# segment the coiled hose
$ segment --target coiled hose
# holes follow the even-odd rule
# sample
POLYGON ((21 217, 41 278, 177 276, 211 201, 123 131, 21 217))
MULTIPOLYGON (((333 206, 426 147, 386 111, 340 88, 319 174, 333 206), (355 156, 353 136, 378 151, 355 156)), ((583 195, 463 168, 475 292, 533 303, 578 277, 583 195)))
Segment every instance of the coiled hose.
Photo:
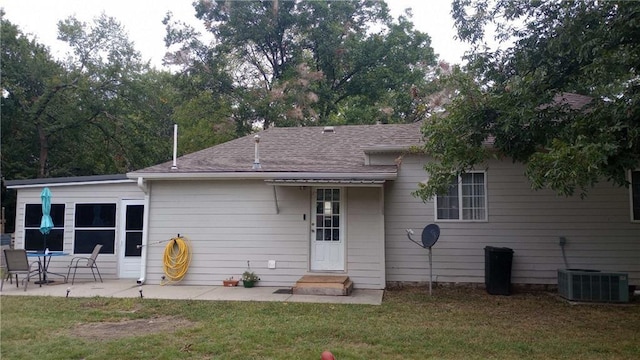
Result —
POLYGON ((178 234, 178 237, 172 238, 168 243, 165 248, 163 256, 163 269, 167 280, 162 281, 162 285, 182 280, 186 274, 191 260, 191 250, 189 241, 184 237, 180 237, 178 234))

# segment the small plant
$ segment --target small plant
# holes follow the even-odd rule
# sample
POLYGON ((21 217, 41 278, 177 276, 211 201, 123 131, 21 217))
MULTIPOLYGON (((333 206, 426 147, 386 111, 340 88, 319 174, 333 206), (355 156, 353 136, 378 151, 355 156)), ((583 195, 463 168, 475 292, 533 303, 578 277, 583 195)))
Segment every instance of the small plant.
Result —
POLYGON ((260 279, 253 271, 247 270, 242 275, 242 281, 251 282, 255 282, 260 280, 260 279))
POLYGON ((260 278, 251 270, 250 263, 251 262, 247 261, 247 269, 242 275, 243 286, 247 288, 249 288, 253 287, 256 282, 260 280, 260 278))
POLYGON ((239 285, 238 284, 239 280, 233 278, 235 277, 232 276, 228 278, 223 280, 223 285, 227 287, 231 287, 239 285))

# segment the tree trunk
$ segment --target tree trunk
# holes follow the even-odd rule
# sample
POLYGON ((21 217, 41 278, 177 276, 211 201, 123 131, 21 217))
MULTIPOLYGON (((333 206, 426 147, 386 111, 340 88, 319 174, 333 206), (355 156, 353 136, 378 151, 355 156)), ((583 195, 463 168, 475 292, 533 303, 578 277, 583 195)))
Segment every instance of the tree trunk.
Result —
POLYGON ((40 150, 39 163, 38 178, 46 178, 46 165, 48 157, 48 138, 44 130, 40 127, 38 127, 38 131, 40 150))

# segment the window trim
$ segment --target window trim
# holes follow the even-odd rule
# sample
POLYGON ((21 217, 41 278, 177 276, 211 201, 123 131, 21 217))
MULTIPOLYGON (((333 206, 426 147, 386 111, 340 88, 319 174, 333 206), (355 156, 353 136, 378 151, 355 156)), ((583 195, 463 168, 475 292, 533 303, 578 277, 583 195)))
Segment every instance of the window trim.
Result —
POLYGON ((629 214, 631 223, 640 223, 640 214, 637 215, 639 215, 639 219, 634 219, 634 213, 633 194, 634 196, 633 189, 633 173, 636 172, 640 173, 640 169, 636 169, 632 170, 628 170, 629 191, 629 209, 630 213, 629 214))
POLYGON ((465 172, 465 174, 483 174, 484 178, 483 186, 484 196, 484 218, 480 219, 463 219, 462 192, 462 177, 458 175, 458 182, 457 180, 458 190, 458 205, 459 219, 442 219, 438 218, 438 196, 436 195, 433 202, 434 204, 434 221, 439 222, 463 222, 467 223, 476 222, 488 222, 488 216, 489 208, 487 186, 488 182, 487 171, 485 170, 474 170, 465 172))

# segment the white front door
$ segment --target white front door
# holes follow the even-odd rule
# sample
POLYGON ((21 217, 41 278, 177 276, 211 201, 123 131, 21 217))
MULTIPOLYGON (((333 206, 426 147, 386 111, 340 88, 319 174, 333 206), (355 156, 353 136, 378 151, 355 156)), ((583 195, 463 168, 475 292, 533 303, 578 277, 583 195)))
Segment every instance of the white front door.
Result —
POLYGON ((144 205, 144 200, 122 200, 120 220, 119 265, 119 278, 139 278, 141 266, 141 249, 143 229, 144 205))
POLYGON ((312 206, 311 239, 311 254, 310 267, 311 271, 345 271, 345 266, 344 262, 345 254, 344 224, 345 220, 344 190, 339 188, 316 188, 313 192, 312 206))

